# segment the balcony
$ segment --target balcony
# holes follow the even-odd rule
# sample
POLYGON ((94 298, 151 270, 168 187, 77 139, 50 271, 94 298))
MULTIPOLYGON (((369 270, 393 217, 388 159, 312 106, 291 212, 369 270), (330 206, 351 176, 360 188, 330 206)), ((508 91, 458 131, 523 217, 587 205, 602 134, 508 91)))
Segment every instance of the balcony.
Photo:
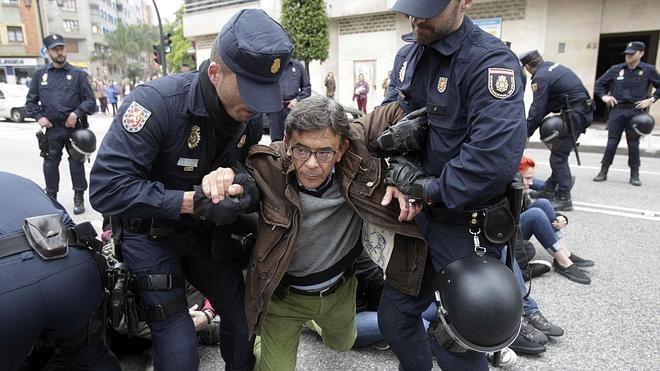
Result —
POLYGON ((199 1, 191 0, 185 0, 184 3, 185 9, 185 13, 190 13, 206 11, 213 9, 224 7, 239 5, 245 3, 256 2, 260 0, 197 0, 199 1))

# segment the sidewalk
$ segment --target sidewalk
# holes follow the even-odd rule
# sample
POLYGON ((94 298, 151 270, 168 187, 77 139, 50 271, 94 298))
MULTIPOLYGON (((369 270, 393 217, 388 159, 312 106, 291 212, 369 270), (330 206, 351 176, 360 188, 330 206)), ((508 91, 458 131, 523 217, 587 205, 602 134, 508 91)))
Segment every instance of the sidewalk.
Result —
MULTIPOLYGON (((606 124, 601 122, 595 122, 587 129, 586 133, 581 135, 578 140, 579 146, 578 148, 580 152, 587 152, 604 153, 607 142, 607 133, 606 124)), ((640 155, 647 157, 660 157, 660 129, 657 124, 651 134, 640 139, 640 155)), ((530 148, 546 148, 540 139, 538 129, 530 139, 528 146, 530 148)), ((624 133, 618 146, 616 155, 627 155, 627 144, 624 133)))

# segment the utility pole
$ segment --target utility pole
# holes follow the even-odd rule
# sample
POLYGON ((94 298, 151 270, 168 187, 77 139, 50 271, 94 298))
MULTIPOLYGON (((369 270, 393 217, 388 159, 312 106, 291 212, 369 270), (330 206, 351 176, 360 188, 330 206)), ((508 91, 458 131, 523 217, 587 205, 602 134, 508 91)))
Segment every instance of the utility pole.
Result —
POLYGON ((161 19, 158 8, 156 4, 155 0, 152 0, 156 13, 158 22, 160 39, 160 51, 163 73, 162 71, 163 76, 167 76, 167 66, 165 49, 163 29, 161 19))
MULTIPOLYGON (((41 35, 41 39, 42 39, 46 36, 44 32, 42 17, 42 12, 40 4, 40 0, 34 0, 36 1, 38 17, 41 35)), ((48 58, 44 58, 44 63, 47 64, 49 63, 48 58)))

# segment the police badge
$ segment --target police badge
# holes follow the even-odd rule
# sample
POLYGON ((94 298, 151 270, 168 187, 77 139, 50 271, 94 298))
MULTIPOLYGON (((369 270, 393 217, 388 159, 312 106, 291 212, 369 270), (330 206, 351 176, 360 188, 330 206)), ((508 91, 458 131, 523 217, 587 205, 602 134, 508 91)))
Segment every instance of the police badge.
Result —
POLYGON ((238 148, 241 148, 245 145, 247 137, 245 134, 243 134, 240 139, 237 145, 238 148))
POLYGON ((499 99, 504 99, 510 97, 515 91, 515 79, 513 70, 502 68, 488 68, 488 89, 492 96, 499 99))
POLYGON ((447 87, 448 78, 446 77, 440 77, 438 81, 437 88, 438 92, 441 93, 445 92, 447 87))
POLYGON ((191 129, 191 131, 187 141, 187 144, 188 148, 193 149, 197 147, 201 139, 200 130, 201 130, 199 126, 195 125, 193 125, 191 129))
POLYGON ((398 73, 398 78, 400 82, 403 82, 404 80, 406 70, 408 61, 404 61, 398 73))
POLYGON ((271 73, 274 74, 275 74, 280 70, 281 66, 281 59, 278 57, 274 59, 272 64, 271 67, 271 73))
POLYGON ((133 101, 129 106, 125 112, 122 118, 122 124, 125 130, 131 133, 135 133, 141 130, 150 116, 152 112, 148 110, 135 101, 133 101))

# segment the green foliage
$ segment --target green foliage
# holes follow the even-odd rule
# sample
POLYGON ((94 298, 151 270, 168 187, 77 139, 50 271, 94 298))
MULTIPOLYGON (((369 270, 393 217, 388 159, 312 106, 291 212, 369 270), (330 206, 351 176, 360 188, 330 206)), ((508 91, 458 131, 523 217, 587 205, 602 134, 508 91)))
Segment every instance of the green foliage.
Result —
POLYGON ((318 60, 322 62, 328 58, 329 40, 329 23, 326 11, 325 0, 283 0, 281 20, 284 28, 291 36, 295 47, 294 51, 294 55, 297 59, 305 62, 305 67, 308 68, 309 62, 313 60, 318 60))
POLYGON ((167 60, 168 70, 171 71, 179 72, 182 64, 185 63, 191 66, 192 70, 196 68, 192 55, 187 52, 192 47, 192 43, 183 36, 183 28, 182 21, 184 9, 183 3, 179 9, 177 10, 174 22, 167 22, 164 26, 164 33, 171 32, 171 52, 167 56, 167 60))
POLYGON ((105 35, 106 41, 109 47, 109 52, 104 57, 109 69, 117 71, 123 76, 141 74, 141 69, 135 67, 136 61, 141 59, 141 54, 144 53, 151 55, 152 45, 158 40, 157 31, 154 27, 145 24, 135 25, 127 25, 120 21, 116 30, 105 35))

